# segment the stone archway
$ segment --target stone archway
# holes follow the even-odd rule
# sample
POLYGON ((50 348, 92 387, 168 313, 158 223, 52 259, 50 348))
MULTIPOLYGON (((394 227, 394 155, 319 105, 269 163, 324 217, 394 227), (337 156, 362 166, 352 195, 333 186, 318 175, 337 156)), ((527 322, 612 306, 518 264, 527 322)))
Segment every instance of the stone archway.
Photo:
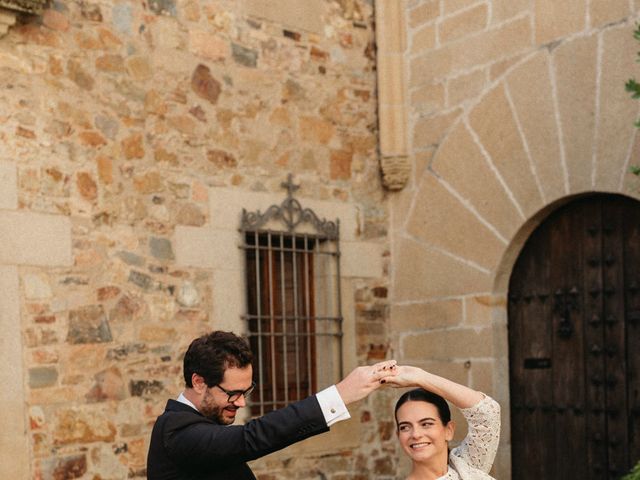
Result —
MULTIPOLYGON (((433 124, 417 122, 412 129, 414 153, 413 183, 392 200, 392 250, 393 264, 391 328, 399 359, 439 371, 492 393, 509 411, 506 295, 509 276, 516 258, 527 237, 549 211, 573 195, 589 192, 620 193, 639 198, 640 184, 627 168, 639 149, 634 121, 638 106, 629 99, 622 85, 631 73, 628 60, 635 56, 635 46, 627 24, 567 40, 552 48, 542 48, 517 61, 476 100, 463 110, 450 128, 438 130, 433 124), (426 146, 436 143, 438 148, 431 152, 426 146)), ((509 423, 505 416, 502 443, 496 465, 497 478, 510 478, 509 423)))

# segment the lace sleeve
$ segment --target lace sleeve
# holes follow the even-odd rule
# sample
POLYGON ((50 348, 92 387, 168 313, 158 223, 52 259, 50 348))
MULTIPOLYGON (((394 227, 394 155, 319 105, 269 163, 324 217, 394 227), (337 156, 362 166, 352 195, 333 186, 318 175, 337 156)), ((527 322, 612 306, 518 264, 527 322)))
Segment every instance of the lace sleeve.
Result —
POLYGON ((472 407, 461 410, 468 424, 468 433, 460 445, 452 450, 451 455, 458 457, 473 467, 487 473, 491 469, 498 447, 500 431, 500 406, 496 401, 486 395, 485 398, 472 407))

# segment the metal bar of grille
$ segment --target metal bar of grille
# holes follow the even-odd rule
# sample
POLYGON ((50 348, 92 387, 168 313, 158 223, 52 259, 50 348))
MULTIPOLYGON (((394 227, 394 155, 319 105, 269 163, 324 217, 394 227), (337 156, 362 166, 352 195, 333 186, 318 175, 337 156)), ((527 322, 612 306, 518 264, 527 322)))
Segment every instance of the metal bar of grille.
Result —
MULTIPOLYGON (((255 263, 256 272, 255 276, 256 280, 256 296, 257 300, 256 305, 257 316, 258 346, 258 362, 259 378, 261 381, 264 377, 264 373, 262 360, 263 358, 261 314, 261 288, 260 277, 261 273, 260 264, 260 251, 256 248, 255 263)), ((262 405, 264 404, 264 393, 263 389, 259 389, 260 397, 260 403, 261 407, 260 412, 262 416, 264 413, 264 409, 262 405)), ((259 241, 258 232, 254 232, 254 241, 257 246, 259 241)))
MULTIPOLYGON (((311 335, 311 323, 310 314, 311 310, 310 299, 310 276, 308 256, 305 256, 305 277, 306 281, 305 286, 305 312, 306 316, 305 320, 306 326, 305 330, 311 335)), ((312 376, 311 353, 311 336, 307 335, 307 370, 309 374, 309 377, 307 385, 307 395, 312 395, 311 391, 313 386, 312 376)), ((307 242, 309 237, 305 234, 305 249, 309 250, 307 242)), ((314 240, 314 247, 316 242, 314 240)))
MULTIPOLYGON (((271 356, 272 405, 274 409, 276 407, 277 391, 277 375, 276 364, 277 366, 276 357, 277 353, 275 339, 275 335, 267 335, 275 333, 275 309, 273 290, 273 249, 269 249, 269 266, 270 302, 274 314, 270 318, 270 330, 266 336, 270 336, 271 356)), ((272 237, 270 232, 267 236, 268 247, 272 245, 272 237)))
MULTIPOLYGON (((285 401, 289 400, 288 399, 287 376, 288 370, 287 366, 286 331, 287 316, 286 307, 286 288, 285 265, 285 256, 284 249, 280 249, 280 268, 281 276, 280 280, 281 302, 281 309, 283 317, 282 326, 282 334, 283 352, 284 360, 283 364, 284 368, 283 375, 283 384, 285 395, 285 401)), ((281 233, 281 246, 284 246, 284 237, 281 233)), ((274 395, 274 402, 276 399, 274 395)), ((273 328, 272 331, 276 332, 273 328)))
MULTIPOLYGON (((295 343, 295 361, 296 395, 299 400, 300 398, 300 357, 299 332, 299 323, 298 300, 298 296, 297 281, 294 285, 294 314, 295 318, 294 323, 294 329, 295 335, 294 339, 295 343)), ((293 264, 294 270, 294 281, 297 279, 297 261, 296 254, 294 251, 294 260, 293 264)), ((297 243, 294 237, 294 248, 297 247, 297 243)), ((302 254, 306 257, 306 253, 302 254)), ((306 250, 306 244, 305 246, 305 252, 306 250)))
MULTIPOLYGON (((340 266, 340 247, 339 242, 335 241, 336 267, 336 280, 337 306, 338 320, 340 323, 340 332, 342 331, 341 324, 342 320, 341 299, 341 285, 340 281, 341 277, 340 266)), ((344 374, 343 367, 344 365, 343 350, 340 345, 338 349, 339 353, 339 375, 341 379, 344 374)), ((340 222, 337 219, 337 228, 339 233, 340 222)))
MULTIPOLYGON (((268 271, 269 307, 269 317, 268 317, 270 328, 269 333, 273 331, 275 323, 275 311, 273 289, 273 262, 272 237, 271 233, 267 233, 268 271)), ((270 344, 271 358, 272 397, 272 400, 275 400, 276 371, 275 368, 276 363, 275 358, 275 353, 274 344, 275 340, 272 336, 270 344)), ((259 241, 255 246, 259 249, 259 241)), ((268 336, 262 333, 263 337, 268 336)))

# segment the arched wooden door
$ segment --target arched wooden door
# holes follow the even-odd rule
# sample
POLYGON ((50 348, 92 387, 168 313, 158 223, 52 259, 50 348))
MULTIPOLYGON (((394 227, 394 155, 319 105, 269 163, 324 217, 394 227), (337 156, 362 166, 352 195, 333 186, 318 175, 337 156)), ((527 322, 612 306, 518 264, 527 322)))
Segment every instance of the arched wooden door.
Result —
POLYGON ((616 195, 598 195, 576 200, 554 212, 529 238, 515 265, 510 281, 508 305, 512 444, 512 476, 513 480, 542 479, 617 479, 640 459, 640 202, 616 195))

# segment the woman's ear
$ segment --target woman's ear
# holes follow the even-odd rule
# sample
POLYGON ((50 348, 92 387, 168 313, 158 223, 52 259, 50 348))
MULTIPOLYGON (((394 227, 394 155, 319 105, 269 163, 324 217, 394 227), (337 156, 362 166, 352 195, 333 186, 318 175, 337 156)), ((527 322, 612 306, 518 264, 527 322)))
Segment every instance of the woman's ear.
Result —
POLYGON ((445 427, 445 439, 448 441, 454 440, 453 439, 455 432, 455 422, 451 419, 448 424, 445 427))

